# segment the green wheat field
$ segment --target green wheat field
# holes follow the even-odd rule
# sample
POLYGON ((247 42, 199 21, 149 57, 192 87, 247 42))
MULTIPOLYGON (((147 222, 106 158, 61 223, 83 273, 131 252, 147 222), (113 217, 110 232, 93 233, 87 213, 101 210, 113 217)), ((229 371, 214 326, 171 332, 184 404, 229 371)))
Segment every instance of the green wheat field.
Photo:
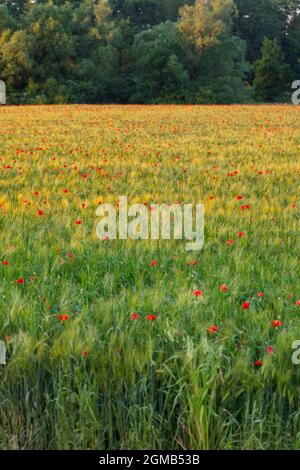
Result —
POLYGON ((300 339, 300 269, 299 264, 300 108, 289 106, 72 106, 6 107, 0 108, 0 338, 6 353, 6 364, 0 365, 0 449, 300 449, 300 366, 292 362, 293 343, 300 339), (126 195, 130 204, 140 203, 151 209, 152 204, 205 203, 205 245, 200 252, 186 252, 184 241, 144 241, 98 240, 96 208, 107 202, 117 206, 118 196, 126 195))

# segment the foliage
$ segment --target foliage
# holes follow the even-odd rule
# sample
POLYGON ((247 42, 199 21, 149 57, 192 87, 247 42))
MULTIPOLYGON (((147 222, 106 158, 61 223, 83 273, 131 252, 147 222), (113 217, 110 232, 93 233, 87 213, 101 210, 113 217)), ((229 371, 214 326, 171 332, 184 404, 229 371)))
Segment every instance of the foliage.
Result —
MULTIPOLYGON (((280 99, 291 100, 286 91, 294 80, 299 79, 300 67, 300 0, 86 0, 82 1, 48 0, 37 0, 33 2, 25 0, 8 1, 0 0, 0 78, 7 82, 8 103, 81 103, 123 103, 134 102, 147 103, 170 102, 179 103, 192 102, 231 103, 265 99, 275 101, 280 99), (276 40, 284 55, 286 63, 290 67, 289 86, 280 79, 274 95, 274 83, 262 94, 257 91, 258 76, 254 87, 255 74, 263 53, 263 42, 265 38, 276 40)), ((275 82, 279 76, 275 74, 271 81, 275 82)))
POLYGON ((290 68, 284 61, 284 55, 279 45, 276 40, 272 40, 265 38, 262 48, 262 57, 254 65, 255 70, 254 91, 255 95, 258 100, 273 102, 290 89, 291 78, 290 68))
POLYGON ((195 5, 187 6, 182 7, 180 11, 181 20, 180 24, 180 28, 184 35, 194 44, 197 49, 201 50, 214 45, 217 43, 220 36, 230 31, 232 18, 234 11, 234 4, 233 0, 213 0, 209 1, 203 0, 196 0, 195 5))

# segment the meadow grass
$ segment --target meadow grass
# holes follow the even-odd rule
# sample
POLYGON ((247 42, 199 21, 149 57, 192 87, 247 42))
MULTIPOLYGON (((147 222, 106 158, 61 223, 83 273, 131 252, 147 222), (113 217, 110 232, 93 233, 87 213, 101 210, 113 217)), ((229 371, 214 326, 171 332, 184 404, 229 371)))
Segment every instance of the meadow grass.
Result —
POLYGON ((0 112, 0 337, 7 344, 7 364, 0 366, 0 449, 294 449, 300 447, 300 367, 292 364, 292 343, 300 337, 299 201, 300 108, 287 106, 219 106, 82 106, 1 107, 0 112), (119 195, 126 195, 130 203, 145 203, 150 208, 153 203, 205 203, 205 246, 201 252, 187 253, 184 241, 99 241, 96 236, 96 209, 100 203, 116 203, 119 195), (130 319, 133 312, 140 314, 137 320, 130 319), (149 314, 157 317, 155 321, 146 320, 149 314))

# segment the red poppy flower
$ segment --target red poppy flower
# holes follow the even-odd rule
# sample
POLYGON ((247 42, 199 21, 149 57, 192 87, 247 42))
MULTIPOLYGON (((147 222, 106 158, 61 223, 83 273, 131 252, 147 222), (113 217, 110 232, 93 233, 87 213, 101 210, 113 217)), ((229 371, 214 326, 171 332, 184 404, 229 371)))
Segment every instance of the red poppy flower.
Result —
POLYGON ((150 266, 152 267, 157 266, 158 262, 157 260, 153 260, 152 262, 151 260, 150 266))
POLYGON ((58 318, 61 322, 66 322, 70 317, 69 315, 65 314, 60 314, 59 313, 58 318))
POLYGON ((209 335, 213 335, 217 333, 218 331, 218 327, 214 325, 212 326, 208 329, 208 333, 209 335))
POLYGON ((245 302, 244 302, 242 306, 243 310, 248 310, 251 306, 251 304, 247 301, 245 302))
POLYGON ((275 329, 277 329, 284 324, 280 321, 278 320, 274 320, 273 319, 272 324, 275 329))
POLYGON ((23 278, 21 278, 16 281, 18 285, 19 284, 24 284, 25 283, 25 279, 23 278))
POLYGON ((232 239, 229 239, 227 242, 227 243, 229 246, 233 246, 235 243, 236 242, 232 239))
POLYGON ((221 285, 219 286, 219 290, 222 292, 227 292, 229 288, 228 287, 226 284, 221 285))
POLYGON ((10 263, 6 260, 3 260, 2 263, 3 266, 8 266, 9 264, 10 263))
POLYGON ((235 198, 239 201, 243 199, 243 196, 241 195, 239 195, 235 198))
POLYGON ((238 238, 243 238, 245 236, 245 232, 238 232, 238 238))
POLYGON ((258 367, 262 367, 263 366, 263 362, 259 360, 255 361, 255 366, 258 367))
POLYGON ((87 357, 88 355, 88 351, 83 351, 82 354, 83 357, 87 357))
POLYGON ((264 293, 262 292, 260 292, 256 295, 260 298, 263 298, 264 297, 264 293))
POLYGON ((194 293, 195 296, 198 297, 203 297, 203 292, 200 290, 195 290, 194 293))
POLYGON ((146 317, 148 321, 155 321, 157 318, 157 316, 153 314, 151 314, 146 317))
POLYGON ((139 319, 140 317, 140 315, 136 312, 134 312, 133 314, 132 312, 131 319, 132 320, 134 321, 139 319))
POLYGON ((267 348, 266 349, 268 354, 272 354, 274 351, 274 347, 272 346, 267 346, 267 348))
POLYGON ((39 216, 43 216, 44 214, 42 210, 38 210, 38 214, 39 216))
POLYGON ((189 267, 190 266, 197 266, 198 262, 198 261, 199 260, 196 259, 192 260, 193 261, 187 263, 189 267))
POLYGON ((78 219, 75 221, 76 226, 77 225, 81 225, 82 223, 82 221, 78 219))
POLYGON ((300 306, 300 300, 296 301, 295 305, 298 306, 300 306))

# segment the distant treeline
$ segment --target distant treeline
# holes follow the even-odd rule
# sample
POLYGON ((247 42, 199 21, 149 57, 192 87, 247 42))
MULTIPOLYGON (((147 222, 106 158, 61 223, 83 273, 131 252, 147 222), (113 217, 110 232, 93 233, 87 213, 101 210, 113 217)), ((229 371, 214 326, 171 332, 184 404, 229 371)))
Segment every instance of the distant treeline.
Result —
POLYGON ((290 101, 292 81, 300 78, 300 0, 89 0, 75 1, 52 0, 0 0, 0 78, 6 82, 9 103, 221 103, 254 102, 279 102, 290 101))

